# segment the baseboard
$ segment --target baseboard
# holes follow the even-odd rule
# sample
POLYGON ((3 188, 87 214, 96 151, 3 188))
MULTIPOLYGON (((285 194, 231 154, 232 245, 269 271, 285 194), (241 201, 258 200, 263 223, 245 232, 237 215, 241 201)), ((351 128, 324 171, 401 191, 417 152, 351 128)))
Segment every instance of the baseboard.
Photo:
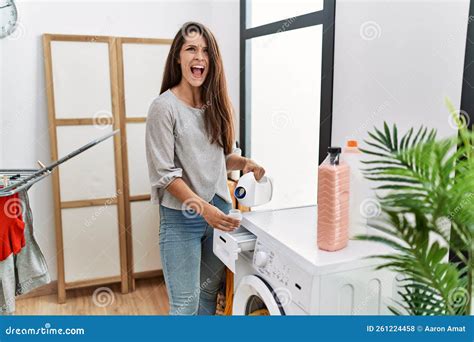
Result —
POLYGON ((139 272, 134 273, 134 278, 137 279, 145 279, 157 277, 162 277, 163 275, 163 270, 159 269, 157 270, 153 270, 149 271, 139 272))

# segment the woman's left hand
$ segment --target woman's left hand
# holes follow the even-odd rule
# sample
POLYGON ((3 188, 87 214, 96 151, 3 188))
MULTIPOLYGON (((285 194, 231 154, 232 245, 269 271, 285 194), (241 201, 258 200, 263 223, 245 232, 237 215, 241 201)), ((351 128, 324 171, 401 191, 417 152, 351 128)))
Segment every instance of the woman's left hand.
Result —
POLYGON ((265 169, 252 160, 251 159, 247 159, 244 167, 242 170, 244 174, 248 173, 249 172, 254 172, 255 177, 257 181, 261 179, 264 175, 265 173, 265 169))

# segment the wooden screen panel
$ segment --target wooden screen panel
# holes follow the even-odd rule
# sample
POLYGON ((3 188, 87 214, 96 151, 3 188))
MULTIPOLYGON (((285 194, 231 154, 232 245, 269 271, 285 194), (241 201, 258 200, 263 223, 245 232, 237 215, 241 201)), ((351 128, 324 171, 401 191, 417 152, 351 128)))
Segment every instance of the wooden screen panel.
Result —
MULTIPOLYGON (((127 244, 129 253, 128 258, 132 261, 133 267, 132 274, 157 271, 162 268, 159 259, 159 247, 157 243, 159 228, 159 211, 157 206, 153 207, 150 202, 150 188, 145 150, 145 136, 146 118, 150 104, 159 94, 166 59, 172 40, 161 39, 121 38, 117 40, 117 50, 119 58, 119 82, 121 90, 120 113, 122 133, 122 140, 126 142, 126 149, 122 149, 124 164, 125 197, 127 217, 127 225, 129 234, 127 244)), ((133 278, 130 283, 130 287, 134 288, 133 278)))
POLYGON ((55 96, 54 100, 56 116, 57 119, 86 118, 96 118, 111 117, 112 114, 109 60, 109 45, 105 42, 98 42, 94 43, 86 42, 60 41, 53 41, 51 44, 51 50, 54 92, 55 96))
POLYGON ((62 218, 64 242, 65 278, 67 283, 90 280, 94 279, 111 277, 120 275, 120 255, 117 225, 118 226, 117 206, 104 203, 104 205, 79 208, 62 209, 62 218))
POLYGON ((148 201, 131 202, 132 224, 134 228, 133 235, 134 267, 134 272, 145 272, 147 271, 162 269, 159 248, 159 207, 148 201))
MULTIPOLYGON (((82 154, 59 166, 60 180, 60 193, 62 202, 72 201, 115 197, 117 192, 115 181, 114 152, 113 140, 109 139, 101 143, 82 154)), ((91 126, 63 126, 57 127, 58 152, 61 157, 92 140, 112 131, 112 126, 91 126)))
POLYGON ((127 142, 128 156, 129 182, 129 190, 131 196, 147 194, 150 194, 150 185, 146 158, 145 139, 145 123, 129 123, 127 126, 127 142))
MULTIPOLYGON (((55 213, 58 273, 58 300, 61 304, 66 301, 66 289, 85 286, 107 284, 113 282, 121 282, 122 294, 129 291, 129 278, 127 260, 126 216, 123 191, 123 171, 121 135, 115 135, 112 140, 103 142, 71 160, 54 171, 52 175, 55 213), (85 236, 77 235, 78 241, 74 241, 74 231, 84 229, 84 218, 94 216, 80 214, 105 207, 101 216, 100 234, 95 237, 94 244, 86 245, 85 236), (91 255, 97 256, 97 245, 112 246, 105 258, 101 261, 103 266, 85 267, 90 263, 83 255, 89 246, 91 255), (114 212, 113 217, 107 214, 110 211, 114 212)), ((118 75, 116 42, 114 37, 49 34, 44 34, 43 41, 51 152, 51 159, 55 160, 79 146, 120 127, 118 75)))
POLYGON ((153 44, 131 43, 124 43, 123 48, 124 74, 125 114, 127 118, 136 117, 146 117, 151 100, 158 95, 161 85, 166 58, 170 48, 170 44, 153 44))

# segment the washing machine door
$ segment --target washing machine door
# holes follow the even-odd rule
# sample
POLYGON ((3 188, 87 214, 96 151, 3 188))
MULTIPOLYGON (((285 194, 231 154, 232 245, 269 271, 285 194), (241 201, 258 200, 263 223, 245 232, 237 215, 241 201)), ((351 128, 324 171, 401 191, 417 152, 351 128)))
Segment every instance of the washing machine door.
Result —
POLYGON ((234 294, 233 307, 233 315, 255 315, 259 314, 268 315, 285 315, 281 302, 276 294, 265 280, 255 275, 247 275, 241 279, 234 294))

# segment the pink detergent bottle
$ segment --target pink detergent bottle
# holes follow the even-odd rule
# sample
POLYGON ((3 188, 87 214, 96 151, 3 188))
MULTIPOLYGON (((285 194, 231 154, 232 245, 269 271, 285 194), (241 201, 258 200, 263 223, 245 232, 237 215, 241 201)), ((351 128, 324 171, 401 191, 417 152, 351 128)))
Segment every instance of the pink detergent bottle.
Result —
POLYGON ((350 166, 340 160, 341 147, 329 147, 327 157, 319 167, 318 176, 318 209, 317 244, 320 249, 328 251, 337 251, 347 246, 349 235, 349 204, 350 182, 350 166))

